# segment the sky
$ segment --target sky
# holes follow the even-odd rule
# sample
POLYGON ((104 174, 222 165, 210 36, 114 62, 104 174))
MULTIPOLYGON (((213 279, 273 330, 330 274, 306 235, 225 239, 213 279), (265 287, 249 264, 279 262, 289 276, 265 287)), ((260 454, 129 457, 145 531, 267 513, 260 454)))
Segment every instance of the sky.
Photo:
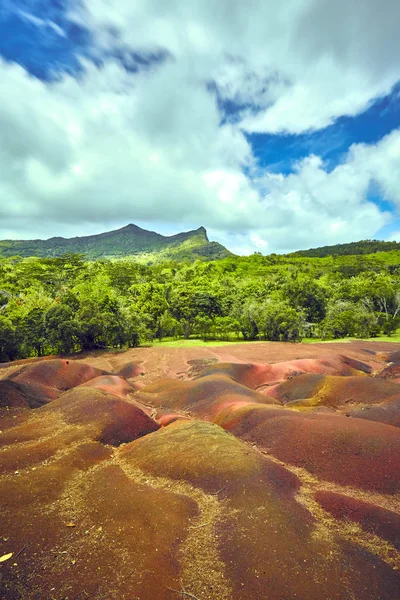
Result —
POLYGON ((0 0, 0 239, 24 239, 87 235, 122 227, 130 223, 168 235, 205 226, 210 237, 239 254, 282 252, 365 239, 400 240, 400 9, 399 0, 217 0, 0 0))

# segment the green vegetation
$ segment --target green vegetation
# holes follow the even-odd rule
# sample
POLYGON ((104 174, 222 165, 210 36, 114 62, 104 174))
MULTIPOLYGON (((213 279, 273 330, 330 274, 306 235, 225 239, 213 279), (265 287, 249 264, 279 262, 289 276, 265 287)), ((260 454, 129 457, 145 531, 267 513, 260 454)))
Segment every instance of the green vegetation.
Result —
POLYGON ((69 253, 55 258, 14 257, 0 258, 0 360, 5 361, 23 357, 109 347, 120 348, 150 343, 159 343, 166 339, 168 344, 198 344, 198 340, 221 343, 251 340, 298 341, 302 339, 350 339, 355 338, 400 339, 392 335, 400 326, 400 250, 366 255, 317 258, 255 254, 249 257, 230 256, 217 261, 189 260, 178 262, 170 260, 151 265, 130 259, 86 261, 82 255, 69 253))
MULTIPOLYGON (((335 340, 329 339, 328 340, 324 339, 315 337, 311 338, 304 338, 301 343, 323 343, 328 342, 326 343, 339 342, 347 342, 352 341, 358 339, 363 339, 367 340, 372 338, 356 338, 348 336, 344 338, 333 339, 335 340)), ((374 337, 374 341, 379 342, 389 342, 394 343, 392 342, 399 343, 400 341, 400 329, 396 331, 391 335, 379 335, 374 337)))
POLYGON ((294 252, 289 256, 306 257, 322 257, 338 255, 361 255, 370 254, 378 252, 386 252, 394 250, 400 250, 400 243, 393 241, 367 240, 363 240, 358 242, 353 242, 345 244, 339 244, 331 246, 327 246, 294 252))
POLYGON ((233 343, 243 342, 243 340, 237 339, 231 339, 231 341, 211 340, 206 341, 201 339, 196 338, 186 339, 175 339, 167 338, 162 340, 156 340, 153 344, 154 347, 193 347, 220 346, 229 345, 233 343))
POLYGON ((70 238, 55 237, 47 240, 10 240, 0 241, 0 256, 8 257, 16 255, 24 257, 59 257, 67 253, 76 253, 84 255, 87 259, 114 258, 132 256, 144 263, 153 263, 165 260, 173 260, 180 261, 190 259, 214 260, 232 255, 229 251, 217 242, 209 242, 206 230, 202 227, 196 230, 182 233, 168 237, 143 229, 132 224, 118 230, 90 236, 70 238))

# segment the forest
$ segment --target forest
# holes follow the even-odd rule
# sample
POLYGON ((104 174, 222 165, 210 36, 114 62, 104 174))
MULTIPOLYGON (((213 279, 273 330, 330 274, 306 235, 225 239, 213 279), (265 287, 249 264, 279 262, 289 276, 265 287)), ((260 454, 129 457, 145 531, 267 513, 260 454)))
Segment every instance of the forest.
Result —
POLYGON ((321 258, 254 254, 247 257, 232 257, 206 262, 198 260, 181 262, 168 261, 153 265, 144 265, 132 259, 86 261, 80 254, 67 254, 57 258, 12 257, 0 259, 0 361, 9 361, 25 357, 64 354, 99 348, 133 347, 169 337, 177 339, 194 337, 206 340, 246 340, 297 341, 314 336, 329 340, 348 336, 366 338, 392 334, 400 325, 400 250, 392 250, 366 255, 329 256, 321 258))
POLYGON ((360 240, 362 241, 352 242, 345 244, 339 244, 331 246, 326 246, 305 250, 301 250, 291 253, 290 256, 305 257, 324 257, 332 255, 362 255, 380 252, 385 252, 393 250, 400 250, 400 243, 395 241, 369 240, 360 240))

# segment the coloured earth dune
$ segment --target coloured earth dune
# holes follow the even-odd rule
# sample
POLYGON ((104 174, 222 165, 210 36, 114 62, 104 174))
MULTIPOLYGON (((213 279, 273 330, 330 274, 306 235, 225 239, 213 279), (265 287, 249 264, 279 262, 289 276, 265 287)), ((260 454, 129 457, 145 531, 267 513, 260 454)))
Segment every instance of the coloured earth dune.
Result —
POLYGON ((271 343, 234 344, 218 347, 168 348, 140 348, 122 352, 95 352, 82 357, 45 359, 0 365, 0 598, 6 600, 179 600, 397 600, 400 596, 400 385, 397 374, 400 352, 398 344, 356 342, 312 345, 271 343))

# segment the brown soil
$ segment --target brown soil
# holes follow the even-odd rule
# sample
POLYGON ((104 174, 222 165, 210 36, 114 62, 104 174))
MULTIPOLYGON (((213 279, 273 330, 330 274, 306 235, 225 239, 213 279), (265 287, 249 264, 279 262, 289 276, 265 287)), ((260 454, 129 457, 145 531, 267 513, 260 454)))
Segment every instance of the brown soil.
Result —
POLYGON ((0 597, 5 600, 171 600, 188 597, 197 600, 322 600, 393 600, 399 596, 400 442, 398 384, 380 377, 398 344, 353 343, 308 345, 271 343, 185 348, 142 348, 120 353, 98 352, 83 357, 30 361, 0 369, 0 557, 13 553, 11 558, 0 563, 0 597))

